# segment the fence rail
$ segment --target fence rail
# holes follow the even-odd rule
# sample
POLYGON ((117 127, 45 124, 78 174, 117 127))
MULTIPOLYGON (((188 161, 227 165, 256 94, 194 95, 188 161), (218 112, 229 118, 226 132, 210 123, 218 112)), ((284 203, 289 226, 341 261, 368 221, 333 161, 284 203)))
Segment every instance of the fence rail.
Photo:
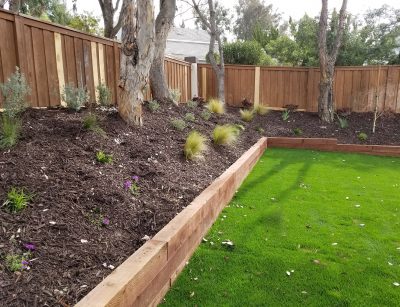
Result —
MULTIPOLYGON (((89 92, 91 101, 95 101, 96 93, 96 88, 100 83, 105 84, 111 89, 113 102, 118 104, 118 88, 120 57, 120 43, 116 41, 91 35, 72 29, 27 16, 15 14, 5 10, 0 10, 0 82, 4 82, 15 70, 17 65, 25 75, 32 91, 28 99, 31 106, 36 107, 44 107, 60 105, 61 101, 60 97, 65 84, 71 84, 86 87, 89 92)), ((165 67, 168 84, 170 88, 178 88, 181 92, 181 101, 186 101, 191 98, 190 77, 191 64, 182 61, 166 58, 165 67)), ((0 96, 0 108, 3 100, 0 96)), ((150 98, 149 92, 146 97, 150 98)))
MULTIPOLYGON (((270 107, 282 107, 288 104, 298 105, 298 108, 313 112, 318 111, 318 102, 320 73, 318 68, 287 67, 262 67, 243 65, 225 65, 225 98, 228 105, 241 106, 241 101, 245 98, 270 107)), ((355 112, 368 112, 374 110, 374 98, 378 89, 378 109, 400 113, 400 66, 396 66, 376 66, 336 67, 335 72, 334 96, 337 109, 348 108, 355 112)), ((216 79, 211 66, 207 64, 198 64, 199 92, 200 96, 209 98, 217 96, 216 79)))

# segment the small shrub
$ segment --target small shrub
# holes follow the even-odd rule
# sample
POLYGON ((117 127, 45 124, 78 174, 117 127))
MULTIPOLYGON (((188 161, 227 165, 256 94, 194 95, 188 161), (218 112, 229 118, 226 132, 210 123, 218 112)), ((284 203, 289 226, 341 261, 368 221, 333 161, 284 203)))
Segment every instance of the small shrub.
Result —
POLYGON ((213 133, 213 140, 215 144, 220 145, 230 145, 234 143, 237 139, 238 135, 238 128, 232 125, 226 124, 228 125, 217 125, 214 130, 213 133))
POLYGON ((68 108, 73 110, 78 111, 86 104, 88 103, 90 97, 88 92, 84 88, 80 87, 76 87, 72 84, 68 84, 63 87, 65 88, 64 89, 62 95, 62 100, 66 103, 68 108))
POLYGON ((98 151, 96 154, 96 160, 100 163, 106 164, 111 163, 112 163, 113 159, 113 156, 111 154, 107 154, 102 151, 98 151))
POLYGON ((265 130, 261 127, 257 127, 256 130, 258 132, 261 134, 264 134, 265 132, 265 130))
POLYGON ((26 97, 31 91, 29 86, 26 81, 24 74, 20 73, 19 67, 16 67, 16 72, 11 75, 6 82, 2 84, 0 82, 0 90, 4 100, 3 106, 4 108, 4 113, 7 117, 12 118, 16 117, 27 108, 26 97))
POLYGON ((207 121, 209 120, 211 116, 211 112, 209 111, 207 110, 209 109, 206 109, 202 111, 201 116, 203 120, 207 121))
POLYGON ((185 143, 184 150, 184 154, 186 158, 186 159, 191 160, 201 157, 203 152, 207 149, 206 143, 206 139, 203 135, 196 131, 192 131, 188 136, 185 143))
POLYGON ((269 110, 266 106, 260 105, 258 105, 254 107, 254 112, 258 114, 259 115, 263 116, 267 114, 269 111, 269 110))
POLYGON ((28 262, 24 256, 18 255, 7 255, 5 259, 5 263, 7 268, 12 272, 15 272, 20 271, 27 267, 28 262))
POLYGON ((290 115, 289 116, 290 111, 291 110, 287 109, 283 111, 282 114, 282 119, 283 121, 287 121, 289 119, 290 115))
POLYGON ((140 189, 139 184, 139 177, 135 175, 136 176, 132 176, 132 180, 126 180, 124 183, 124 189, 128 191, 134 196, 138 196, 139 194, 140 189))
POLYGON ((347 128, 349 126, 348 121, 346 118, 342 117, 341 118, 338 114, 337 116, 340 128, 343 129, 347 128))
POLYGON ((293 133, 297 136, 301 136, 303 133, 302 129, 298 128, 294 128, 293 131, 293 133))
POLYGON ((198 103, 197 101, 196 101, 190 100, 186 103, 187 107, 195 109, 196 107, 197 109, 198 103))
POLYGON ((171 123, 172 127, 176 129, 176 130, 183 131, 186 127, 186 122, 184 120, 177 118, 173 119, 172 118, 171 123))
POLYGON ((194 122, 195 120, 195 115, 192 113, 186 113, 185 116, 185 120, 187 121, 194 122))
POLYGON ((157 111, 160 107, 160 104, 155 100, 150 100, 148 103, 148 107, 151 112, 153 113, 157 111))
POLYGON ((170 97, 175 103, 179 103, 179 102, 181 95, 181 91, 178 89, 170 89, 169 91, 170 97))
POLYGON ((358 137, 359 140, 363 142, 367 140, 368 139, 368 135, 365 133, 364 132, 360 132, 357 137, 358 137))
POLYGON ((23 188, 17 189, 19 188, 12 187, 10 191, 7 194, 7 198, 3 204, 3 206, 7 208, 10 212, 15 213, 17 213, 21 211, 27 207, 29 201, 32 200, 32 196, 30 194, 26 193, 25 192, 23 188))
POLYGON ((245 126, 244 126, 241 124, 236 124, 234 125, 237 129, 237 134, 240 134, 240 132, 245 130, 245 126))
POLYGON ((22 126, 21 121, 22 120, 17 117, 10 117, 5 114, 3 114, 1 124, 1 129, 0 148, 9 148, 15 145, 17 142, 21 132, 21 128, 22 126))
POLYGON ((210 99, 207 105, 207 108, 210 112, 218 114, 222 114, 225 112, 225 108, 223 103, 220 100, 216 99, 210 99))
POLYGON ((97 87, 98 100, 100 105, 103 106, 107 107, 111 105, 112 93, 110 89, 104 84, 99 84, 97 87))
POLYGON ((84 117, 83 122, 83 127, 86 129, 102 135, 105 135, 105 131, 101 128, 98 122, 98 119, 96 115, 92 113, 90 113, 84 117))
POLYGON ((240 109, 240 115, 242 120, 246 122, 251 122, 254 116, 254 114, 252 110, 242 109, 240 109))
POLYGON ((249 109, 253 107, 253 103, 252 101, 247 99, 248 98, 246 98, 242 100, 241 104, 244 108, 249 109))

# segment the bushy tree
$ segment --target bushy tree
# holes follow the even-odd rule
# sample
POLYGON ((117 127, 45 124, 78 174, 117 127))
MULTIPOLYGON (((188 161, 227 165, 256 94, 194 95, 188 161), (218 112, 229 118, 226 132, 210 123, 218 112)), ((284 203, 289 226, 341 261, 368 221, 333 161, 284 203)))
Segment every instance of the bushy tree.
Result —
POLYGON ((266 56, 265 52, 258 42, 254 41, 237 41, 232 43, 225 43, 223 49, 224 49, 225 63, 230 64, 255 65, 262 65, 266 60, 266 56))

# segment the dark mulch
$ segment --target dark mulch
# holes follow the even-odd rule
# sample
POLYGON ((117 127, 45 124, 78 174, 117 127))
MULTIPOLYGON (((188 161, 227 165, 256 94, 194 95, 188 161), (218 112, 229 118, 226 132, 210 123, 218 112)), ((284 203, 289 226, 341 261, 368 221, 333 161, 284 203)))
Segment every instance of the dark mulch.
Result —
POLYGON ((70 305, 75 303, 112 271, 102 263, 116 267, 144 243, 143 237, 153 235, 165 225, 203 189, 230 165, 262 135, 256 128, 262 127, 268 136, 294 136, 293 128, 302 128, 303 137, 337 137, 342 143, 358 143, 357 133, 364 130, 370 137, 366 143, 383 144, 400 144, 400 115, 380 119, 376 135, 370 135, 372 114, 353 114, 349 116, 349 128, 341 131, 336 123, 330 125, 322 124, 316 115, 303 113, 292 113, 287 123, 282 121, 280 112, 272 112, 264 117, 257 117, 249 124, 240 121, 237 109, 232 109, 224 116, 213 116, 207 123, 200 118, 201 108, 193 110, 186 107, 164 106, 154 114, 145 111, 143 127, 128 127, 121 121, 116 113, 98 111, 107 137, 82 129, 82 121, 85 111, 77 114, 62 110, 29 110, 24 115, 23 137, 16 147, 6 151, 0 151, 0 201, 4 200, 7 192, 12 186, 21 187, 34 194, 34 198, 27 209, 18 214, 11 214, 0 208, 0 301, 3 306, 70 305), (209 149, 203 160, 188 162, 182 157, 182 149, 186 136, 191 129, 195 129, 209 136, 216 123, 239 123, 246 127, 235 147, 216 147, 210 144, 209 149), (27 242, 33 242, 36 246, 30 270, 19 273, 12 273, 5 268, 4 257, 9 254, 20 254, 25 251, 22 245, 27 242), (174 130, 170 124, 171 118, 184 116, 186 112, 195 113, 197 120, 182 132, 174 130), (123 188, 123 182, 135 175, 139 176, 140 195, 135 197, 123 188), (95 161, 95 153, 100 150, 114 154, 114 163, 102 166, 95 161), (111 223, 105 227, 100 225, 102 217, 108 217, 111 223))

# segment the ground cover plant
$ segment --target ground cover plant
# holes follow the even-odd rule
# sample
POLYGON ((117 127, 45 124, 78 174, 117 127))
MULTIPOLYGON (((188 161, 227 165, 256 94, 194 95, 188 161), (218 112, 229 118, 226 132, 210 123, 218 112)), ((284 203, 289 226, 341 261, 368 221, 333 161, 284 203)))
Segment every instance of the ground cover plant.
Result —
POLYGON ((400 158, 378 157, 364 155, 320 152, 304 150, 268 149, 243 184, 229 205, 224 210, 166 297, 163 306, 343 306, 396 306, 400 299, 400 233, 398 196, 400 191, 400 158))

